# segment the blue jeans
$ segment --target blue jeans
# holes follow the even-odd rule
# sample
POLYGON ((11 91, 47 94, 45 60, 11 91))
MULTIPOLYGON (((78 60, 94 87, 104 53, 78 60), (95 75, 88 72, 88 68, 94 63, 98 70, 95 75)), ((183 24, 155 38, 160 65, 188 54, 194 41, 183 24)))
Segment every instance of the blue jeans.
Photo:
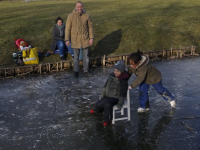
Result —
POLYGON ((65 43, 63 42, 65 41, 57 41, 57 47, 59 50, 60 57, 63 57, 65 52, 66 48, 68 49, 72 57, 74 55, 73 50, 71 47, 71 45, 66 47, 65 43))
POLYGON ((64 41, 57 41, 57 43, 56 43, 59 50, 60 57, 63 57, 64 55, 65 48, 65 44, 64 41))
POLYGON ((68 47, 67 45, 67 48, 69 51, 72 57, 73 55, 74 57, 74 53, 72 48, 71 47, 71 43, 68 47))
MULTIPOLYGON (((139 87, 139 97, 140 107, 143 108, 149 108, 149 100, 148 93, 149 85, 144 82, 142 82, 139 87)), ((162 79, 161 81, 157 82, 159 83, 153 84, 152 85, 157 92, 165 99, 163 100, 167 100, 171 101, 174 100, 174 96, 169 92, 167 88, 163 87, 162 83, 162 79)))

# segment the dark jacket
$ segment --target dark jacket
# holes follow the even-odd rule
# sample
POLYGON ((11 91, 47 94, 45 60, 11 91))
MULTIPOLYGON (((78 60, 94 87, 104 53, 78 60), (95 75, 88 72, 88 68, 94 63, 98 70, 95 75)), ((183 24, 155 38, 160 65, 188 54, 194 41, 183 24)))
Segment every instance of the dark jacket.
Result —
POLYGON ((134 73, 137 77, 131 84, 130 86, 133 88, 137 87, 139 85, 143 82, 145 82, 147 84, 154 84, 158 83, 161 79, 161 74, 159 70, 155 67, 150 64, 149 63, 149 58, 146 56, 142 56, 142 59, 140 63, 137 68, 134 69, 130 67, 128 69, 129 74, 130 74, 134 73))
POLYGON ((115 77, 114 73, 112 73, 110 74, 106 83, 103 89, 102 94, 103 96, 116 98, 119 99, 118 104, 123 105, 125 99, 127 94, 128 84, 129 75, 126 71, 119 76, 120 77, 115 77))
POLYGON ((53 40, 52 43, 51 49, 54 51, 56 49, 57 45, 56 46, 57 41, 63 41, 64 43, 65 33, 65 31, 63 36, 60 36, 60 32, 58 28, 57 28, 55 24, 54 27, 52 31, 53 40))

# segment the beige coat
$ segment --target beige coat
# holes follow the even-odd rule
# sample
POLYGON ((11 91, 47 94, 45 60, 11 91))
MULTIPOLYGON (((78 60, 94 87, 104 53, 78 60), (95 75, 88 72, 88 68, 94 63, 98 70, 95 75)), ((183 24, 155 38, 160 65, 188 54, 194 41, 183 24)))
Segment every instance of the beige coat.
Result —
POLYGON ((130 86, 133 88, 134 88, 141 84, 143 81, 147 84, 154 84, 158 83, 161 79, 161 74, 159 70, 153 66, 147 63, 149 63, 149 58, 146 56, 142 56, 142 59, 139 65, 136 69, 134 69, 130 67, 128 69, 129 74, 130 74, 134 73, 137 77, 131 84, 130 86))
POLYGON ((89 47, 89 39, 93 39, 94 38, 93 31, 93 27, 90 15, 84 10, 81 14, 73 10, 73 12, 69 14, 66 22, 65 35, 65 41, 71 41, 71 47, 74 48, 80 49, 81 48, 85 48, 89 47))

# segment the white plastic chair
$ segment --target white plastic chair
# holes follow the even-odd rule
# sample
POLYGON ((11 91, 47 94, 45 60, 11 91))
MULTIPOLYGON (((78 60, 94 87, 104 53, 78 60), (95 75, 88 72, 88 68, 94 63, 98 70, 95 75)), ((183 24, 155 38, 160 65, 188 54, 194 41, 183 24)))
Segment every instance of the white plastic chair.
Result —
POLYGON ((115 124, 115 121, 124 120, 128 119, 126 120, 130 121, 130 102, 129 89, 127 92, 127 98, 124 102, 123 107, 122 105, 121 111, 117 108, 116 104, 113 108, 113 115, 112 124, 115 124), (125 107, 127 110, 127 117, 124 117, 124 116, 120 118, 114 118, 116 117, 115 114, 116 113, 121 112, 121 116, 122 115, 124 115, 124 111, 125 107))

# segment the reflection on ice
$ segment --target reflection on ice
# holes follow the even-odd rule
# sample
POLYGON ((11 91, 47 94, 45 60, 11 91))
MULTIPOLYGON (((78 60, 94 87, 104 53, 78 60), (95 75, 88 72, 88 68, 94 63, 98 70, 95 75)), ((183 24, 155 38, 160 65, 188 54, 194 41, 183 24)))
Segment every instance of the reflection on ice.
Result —
POLYGON ((102 88, 109 74, 112 70, 112 67, 101 67, 91 69, 93 77, 86 77, 80 73, 80 79, 73 79, 73 71, 64 72, 41 76, 30 76, 1 81, 0 88, 0 149, 49 149, 108 149, 140 149, 144 150, 165 149, 200 149, 199 143, 200 135, 199 129, 200 119, 199 111, 200 105, 199 99, 200 95, 199 91, 200 71, 198 68, 200 61, 199 57, 194 59, 166 60, 159 62, 152 62, 161 72, 163 76, 163 83, 175 96, 177 103, 176 109, 172 110, 168 102, 164 101, 160 95, 151 87, 149 95, 151 109, 149 113, 137 114, 137 108, 139 107, 138 96, 138 88, 130 91, 131 99, 131 122, 119 121, 114 125, 104 128, 102 124, 103 118, 103 114, 95 115, 90 115, 90 109, 94 107, 95 103, 98 99, 102 88))

